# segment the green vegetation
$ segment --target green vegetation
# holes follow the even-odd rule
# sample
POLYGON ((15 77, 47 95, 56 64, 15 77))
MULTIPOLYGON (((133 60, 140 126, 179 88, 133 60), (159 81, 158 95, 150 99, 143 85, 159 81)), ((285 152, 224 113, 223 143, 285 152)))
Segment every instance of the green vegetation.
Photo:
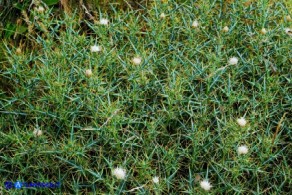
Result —
POLYGON ((7 29, 1 31, 3 36, 0 79, 0 193, 9 194, 57 193, 78 194, 124 194, 129 193, 150 194, 288 194, 291 190, 291 105, 292 37, 287 28, 292 28, 290 5, 283 1, 275 2, 263 0, 246 2, 238 1, 155 1, 133 8, 129 6, 112 3, 105 10, 93 3, 78 9, 68 8, 56 13, 56 5, 40 4, 45 10, 24 8, 18 18, 23 30, 6 35, 7 29), (4 181, 43 182, 61 182, 61 189, 39 188, 5 189, 4 181), (126 170, 126 178, 119 180, 112 173, 117 166, 126 170), (200 187, 200 182, 206 178, 213 187, 207 192, 200 187), (242 145, 248 146, 248 154, 238 154, 237 148, 242 145), (243 116, 248 124, 240 126, 236 120, 243 116), (102 47, 100 52, 91 52, 93 44, 102 47), (102 17, 109 20, 108 25, 99 24, 102 17), (239 61, 232 65, 229 61, 233 56, 239 61), (155 184, 151 179, 159 176, 159 183, 155 184), (141 63, 132 61, 134 57, 141 58, 141 63), (197 27, 191 26, 195 20, 199 23, 197 27), (41 130, 37 136, 34 130, 41 130), (227 32, 223 30, 225 26, 229 28, 227 32))

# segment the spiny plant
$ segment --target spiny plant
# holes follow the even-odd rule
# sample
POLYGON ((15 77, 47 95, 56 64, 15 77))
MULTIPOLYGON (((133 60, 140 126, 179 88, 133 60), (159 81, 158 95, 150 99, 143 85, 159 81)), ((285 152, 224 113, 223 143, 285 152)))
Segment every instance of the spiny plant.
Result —
MULTIPOLYGON (((52 8, 37 9, 23 14, 24 21, 27 25, 30 33, 24 33, 23 44, 16 44, 8 39, 3 42, 5 58, 1 63, 0 82, 0 141, 0 182, 10 181, 61 182, 61 189, 37 188, 20 189, 24 193, 69 193, 118 194, 127 193, 152 194, 204 194, 206 189, 211 194, 254 193, 284 194, 290 192, 291 176, 291 143, 291 125, 289 121, 291 106, 291 51, 291 36, 284 30, 291 27, 285 2, 253 1, 246 3, 235 1, 224 2, 220 1, 154 1, 139 10, 123 10, 112 3, 110 11, 100 9, 87 12, 94 18, 85 20, 76 9, 57 17, 52 8), (268 32, 262 33, 263 27, 268 32)), ((19 189, 8 189, 4 187, 2 191, 9 193, 19 193, 19 189)))

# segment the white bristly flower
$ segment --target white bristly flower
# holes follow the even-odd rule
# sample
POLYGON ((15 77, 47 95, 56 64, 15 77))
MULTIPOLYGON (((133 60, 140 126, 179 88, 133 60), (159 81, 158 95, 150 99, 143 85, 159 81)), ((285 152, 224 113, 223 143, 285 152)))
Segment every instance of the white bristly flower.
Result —
POLYGON ((246 119, 243 117, 239 118, 237 120, 238 125, 241 125, 239 126, 244 127, 247 123, 246 119))
POLYGON ((199 25, 199 23, 197 20, 193 21, 192 26, 192 27, 197 28, 199 25))
POLYGON ((34 136, 38 137, 42 135, 43 134, 42 130, 41 130, 37 128, 35 128, 33 132, 34 136))
POLYGON ((222 29, 224 33, 225 32, 228 32, 229 31, 229 27, 227 26, 226 26, 222 29))
POLYGON ((132 62, 136 65, 137 65, 141 64, 142 60, 142 58, 140 57, 134 57, 132 60, 132 62))
POLYGON ((90 51, 93 52, 100 52, 102 49, 102 47, 97 45, 94 45, 90 47, 90 51))
POLYGON ((40 13, 44 12, 45 10, 46 9, 42 6, 39 6, 35 8, 36 11, 40 13))
POLYGON ((238 58, 234 57, 230 58, 228 63, 231 65, 236 65, 238 62, 238 58))
POLYGON ((108 19, 102 18, 101 18, 99 23, 102 25, 108 25, 109 21, 108 19))
POLYGON ((290 36, 292 36, 292 29, 288 28, 285 28, 285 33, 290 36))
POLYGON ((118 179, 124 179, 126 176, 126 170, 119 167, 115 168, 113 171, 113 175, 118 179))
POLYGON ((166 17, 165 13, 161 13, 160 18, 163 19, 166 17))
POLYGON ((209 191, 211 188, 212 187, 209 181, 208 180, 204 180, 200 182, 200 184, 201 188, 202 188, 207 191, 209 191))
POLYGON ((261 29, 261 34, 266 34, 267 32, 268 31, 264 28, 261 29))
POLYGON ((248 147, 245 145, 241 145, 243 146, 239 146, 237 150, 238 154, 247 154, 248 152, 248 147))
POLYGON ((154 183, 158 184, 159 182, 159 177, 156 176, 152 178, 153 183, 154 183))
POLYGON ((93 74, 91 69, 87 69, 85 72, 85 74, 87 77, 91 77, 92 75, 93 74))

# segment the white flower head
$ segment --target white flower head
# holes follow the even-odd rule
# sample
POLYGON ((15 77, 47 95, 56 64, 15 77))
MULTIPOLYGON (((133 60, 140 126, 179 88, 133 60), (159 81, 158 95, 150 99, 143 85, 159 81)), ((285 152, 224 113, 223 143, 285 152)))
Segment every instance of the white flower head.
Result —
POLYGON ((108 19, 102 18, 101 18, 99 22, 99 24, 104 25, 108 25, 109 21, 108 19))
POLYGON ((39 6, 35 8, 36 11, 40 13, 44 12, 45 10, 46 9, 42 6, 39 6))
POLYGON ((85 72, 85 74, 87 77, 91 77, 92 75, 93 74, 91 69, 87 69, 85 72))
POLYGON ((234 57, 230 58, 228 63, 231 65, 236 65, 238 62, 238 58, 234 57))
POLYGON ((140 57, 134 57, 132 60, 132 62, 136 65, 137 65, 141 64, 142 60, 142 58, 140 57))
POLYGON ((207 191, 209 191, 210 190, 212 186, 208 180, 202 180, 200 183, 201 188, 202 188, 207 191))
POLYGON ((240 117, 242 118, 239 118, 236 120, 239 126, 240 125, 242 127, 244 127, 247 123, 246 119, 244 117, 240 117))
POLYGON ((113 171, 113 175, 118 179, 125 179, 126 175, 126 170, 119 167, 115 168, 113 171))
POLYGON ((260 34, 266 34, 268 31, 264 28, 262 28, 260 32, 262 33, 260 34))
POLYGON ((197 20, 193 21, 192 26, 192 27, 197 28, 199 25, 199 23, 197 20))
POLYGON ((102 47, 97 45, 94 45, 90 47, 90 51, 93 52, 100 52, 102 49, 102 47))
POLYGON ((160 16, 161 19, 164 19, 166 17, 165 13, 161 13, 160 16))
POLYGON ((247 154, 248 152, 248 147, 245 145, 241 145, 243 146, 239 146, 237 150, 238 154, 247 154))
POLYGON ((285 28, 285 33, 290 36, 292 36, 292 29, 288 28, 285 28))
POLYGON ((33 132, 34 136, 38 137, 42 135, 43 134, 42 130, 41 130, 37 128, 35 128, 33 132))
POLYGON ((226 26, 221 30, 224 32, 228 32, 229 31, 229 27, 227 26, 226 26))
POLYGON ((154 183, 158 184, 159 182, 159 177, 156 176, 152 178, 153 183, 154 183))

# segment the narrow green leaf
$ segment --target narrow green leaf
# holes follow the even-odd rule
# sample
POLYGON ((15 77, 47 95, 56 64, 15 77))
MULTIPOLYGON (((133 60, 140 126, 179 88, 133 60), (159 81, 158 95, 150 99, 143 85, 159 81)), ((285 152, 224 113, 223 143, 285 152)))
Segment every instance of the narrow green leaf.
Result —
POLYGON ((44 4, 45 3, 49 6, 51 6, 59 3, 59 0, 44 0, 44 4))

